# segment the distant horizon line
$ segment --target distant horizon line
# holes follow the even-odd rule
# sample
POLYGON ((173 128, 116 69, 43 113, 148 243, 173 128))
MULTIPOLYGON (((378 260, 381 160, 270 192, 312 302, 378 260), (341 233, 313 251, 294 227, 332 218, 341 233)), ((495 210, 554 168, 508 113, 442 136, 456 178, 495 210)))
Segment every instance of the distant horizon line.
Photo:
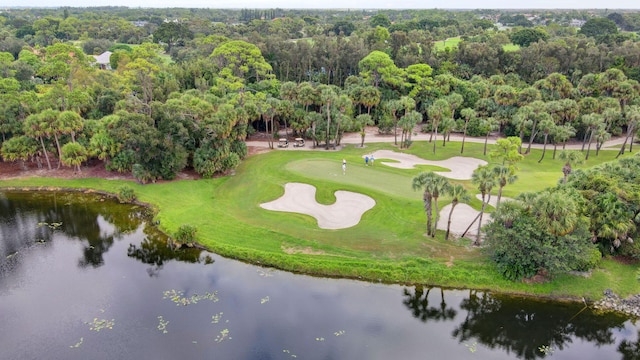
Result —
POLYGON ((499 7, 458 8, 422 7, 400 7, 396 8, 386 7, 375 7, 369 8, 351 7, 339 8, 331 7, 321 8, 271 7, 253 6, 255 7, 239 7, 235 8, 225 7, 206 7, 170 6, 125 6, 107 5, 85 6, 60 5, 40 6, 9 5, 11 6, 0 6, 0 9, 46 9, 69 8, 87 9, 98 8, 116 8, 139 9, 208 9, 231 10, 256 9, 270 9, 293 10, 451 10, 462 11, 467 10, 471 11, 476 10, 560 10, 604 10, 608 11, 625 10, 635 10, 640 11, 640 7, 636 8, 632 8, 588 7, 584 8, 576 7, 571 8, 525 7, 521 8, 507 7, 503 8, 499 7))

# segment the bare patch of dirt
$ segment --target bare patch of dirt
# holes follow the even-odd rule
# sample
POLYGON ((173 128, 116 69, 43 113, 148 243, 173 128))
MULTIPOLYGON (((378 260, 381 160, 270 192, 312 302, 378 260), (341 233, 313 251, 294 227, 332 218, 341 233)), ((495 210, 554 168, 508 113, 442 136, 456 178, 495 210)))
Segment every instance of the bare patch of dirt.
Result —
POLYGON ((619 263, 626 265, 632 265, 637 264, 640 260, 634 258, 629 256, 616 256, 612 258, 614 259, 613 260, 619 263))
POLYGON ((283 245, 282 249, 284 252, 291 255, 296 254, 317 255, 326 255, 325 251, 314 250, 309 247, 303 248, 298 248, 284 247, 283 245))
POLYGON ((450 268, 451 267, 455 266, 454 265, 453 260, 454 262, 454 257, 452 256, 451 255, 449 261, 445 262, 445 265, 450 268))
MULTIPOLYGON (((127 180, 136 181, 130 173, 120 173, 112 171, 107 171, 103 162, 99 160, 91 160, 81 167, 81 171, 79 172, 73 168, 62 166, 58 169, 58 163, 52 160, 52 170, 48 170, 45 163, 42 168, 38 168, 35 163, 29 163, 21 164, 17 162, 4 162, 0 161, 0 180, 16 179, 20 178, 37 177, 59 178, 66 179, 93 178, 100 178, 110 180, 127 180)), ((202 177, 192 169, 188 169, 178 174, 175 180, 180 180, 199 179, 202 177)), ((158 183, 167 182, 159 179, 158 183)))
POLYGON ((521 280, 525 283, 530 284, 540 284, 545 283, 549 281, 549 277, 547 272, 543 270, 542 270, 532 277, 521 280))
POLYGON ((270 149, 266 146, 248 146, 248 156, 260 154, 265 153, 270 151, 270 149))

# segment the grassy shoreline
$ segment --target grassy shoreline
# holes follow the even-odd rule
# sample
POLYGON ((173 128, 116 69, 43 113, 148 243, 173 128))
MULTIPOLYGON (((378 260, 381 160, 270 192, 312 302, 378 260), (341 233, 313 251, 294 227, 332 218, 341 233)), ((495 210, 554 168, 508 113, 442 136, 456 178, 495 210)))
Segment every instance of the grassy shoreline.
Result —
MULTIPOLYGON (((426 168, 402 170, 381 165, 378 158, 375 168, 365 167, 361 155, 380 149, 395 149, 391 144, 375 143, 364 149, 348 146, 341 151, 275 151, 250 157, 243 162, 234 176, 200 180, 183 180, 158 184, 140 185, 130 181, 88 178, 80 179, 32 178, 0 180, 0 189, 37 190, 87 189, 114 193, 124 184, 133 188, 139 200, 153 207, 162 231, 172 235, 182 223, 197 226, 199 243, 222 256, 293 272, 321 276, 351 278, 385 283, 422 284, 452 288, 468 288, 542 297, 595 300, 601 298, 603 290, 609 288, 622 296, 640 293, 640 284, 634 276, 640 265, 622 265, 608 259, 587 278, 563 274, 549 283, 535 284, 505 281, 480 249, 471 247, 468 240, 444 241, 442 232, 434 239, 424 237, 425 220, 420 195, 405 188, 412 177, 426 168), (314 184, 317 188, 317 200, 328 205, 334 201, 333 193, 337 190, 356 191, 375 198, 377 205, 363 216, 361 223, 352 228, 340 230, 323 230, 317 227, 314 219, 304 215, 266 211, 258 207, 260 203, 273 200, 283 194, 283 184, 294 181, 314 184), (335 176, 342 158, 347 159, 349 165, 347 177, 335 176)), ((534 150, 522 163, 518 182, 505 188, 505 195, 514 196, 524 189, 537 190, 553 185, 561 176, 562 162, 550 158, 537 165, 540 150, 534 150)), ((452 143, 433 154, 429 142, 417 142, 407 152, 432 160, 439 160, 459 155, 459 145, 452 143)), ((491 161, 482 155, 482 144, 467 144, 465 155, 491 161)), ((616 155, 612 152, 602 152, 585 166, 591 166, 610 160, 616 155)), ((469 181, 460 181, 463 185, 473 190, 469 181)), ((470 204, 479 208, 480 201, 470 204)), ((441 208, 449 202, 442 199, 441 208)))

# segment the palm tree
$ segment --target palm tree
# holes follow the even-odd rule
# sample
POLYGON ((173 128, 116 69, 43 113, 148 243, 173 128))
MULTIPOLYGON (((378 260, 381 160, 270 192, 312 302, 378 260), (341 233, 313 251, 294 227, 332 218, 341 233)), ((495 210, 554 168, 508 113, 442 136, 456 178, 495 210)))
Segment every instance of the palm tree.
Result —
POLYGON ((442 119, 440 127, 441 127, 443 138, 443 147, 444 145, 445 147, 447 138, 452 130, 454 129, 456 124, 454 119, 450 117, 449 117, 442 119))
POLYGON ((552 137, 552 141, 554 145, 553 158, 554 160, 556 157, 557 147, 558 143, 563 143, 563 151, 566 146, 566 142, 576 134, 573 126, 569 124, 566 124, 562 126, 557 126, 554 133, 552 137))
MULTIPOLYGON (((428 109, 428 114, 431 120, 433 130, 432 135, 437 139, 438 128, 442 119, 449 116, 450 110, 449 104, 446 100, 442 99, 437 99, 428 109)), ((436 141, 434 141, 433 152, 435 155, 436 151, 436 141)))
POLYGON ((61 162, 60 160, 62 156, 60 143, 58 134, 62 134, 62 130, 57 120, 58 116, 61 113, 57 110, 48 109, 43 111, 39 114, 39 118, 41 123, 46 125, 49 130, 49 135, 53 135, 55 141, 56 147, 58 154, 58 169, 60 168, 61 162))
POLYGON ((365 138, 366 134, 366 126, 369 126, 374 124, 374 122, 372 118, 369 114, 361 114, 355 117, 355 125, 359 132, 361 136, 361 147, 364 147, 365 138))
POLYGON ((400 143, 401 148, 405 146, 408 147, 409 143, 411 140, 411 134, 416 124, 422 120, 422 114, 417 111, 413 110, 409 111, 400 119, 399 124, 402 130, 401 139, 401 145, 400 143))
POLYGON ((607 131, 605 127, 601 125, 601 126, 598 127, 596 134, 596 158, 598 155, 600 150, 606 141, 607 141, 611 138, 611 134, 607 131))
POLYGON ((588 160, 589 155, 592 142, 594 136, 598 129, 599 125, 603 123, 602 115, 594 113, 587 115, 582 116, 582 123, 587 127, 587 131, 585 135, 589 134, 589 137, 587 151, 585 158, 585 160, 588 160))
POLYGON ((39 139, 41 144, 42 148, 47 164, 49 170, 52 170, 51 165, 46 148, 44 142, 44 137, 48 137, 51 133, 50 124, 46 122, 41 122, 39 114, 33 114, 28 116, 25 120, 24 125, 24 130, 26 135, 32 138, 39 139))
MULTIPOLYGON (((640 106, 633 105, 628 107, 627 112, 626 121, 627 119, 627 133, 623 144, 616 158, 623 154, 624 154, 628 140, 631 136, 631 147, 633 143, 633 138, 632 134, 634 134, 635 129, 637 125, 640 120, 640 106)), ((630 146, 630 151, 632 150, 630 146)))
POLYGON ((543 133, 544 137, 543 149, 541 157, 538 161, 539 164, 544 158, 546 153, 546 148, 548 141, 549 135, 554 135, 557 127, 556 125, 548 114, 546 114, 545 119, 541 120, 539 126, 543 133))
POLYGON ((531 126, 531 133, 528 146, 526 153, 530 153, 532 143, 536 136, 538 131, 537 128, 538 121, 542 118, 541 116, 544 112, 546 108, 545 102, 540 101, 536 101, 532 103, 531 102, 530 106, 532 110, 531 121, 532 119, 531 126))
POLYGON ((402 110, 403 106, 400 100, 391 100, 386 103, 386 106, 389 112, 393 119, 394 127, 394 144, 397 145, 397 134, 398 116, 400 111, 402 110))
POLYGON ((0 151, 0 153, 5 161, 19 161, 22 168, 26 170, 25 162, 35 157, 38 152, 38 144, 36 140, 23 134, 22 136, 15 136, 3 142, 0 151))
POLYGON ((492 131, 496 130, 498 128, 499 124, 495 119, 490 117, 491 118, 483 119, 481 122, 480 126, 485 135, 485 139, 484 146, 483 155, 487 155, 487 150, 488 138, 492 131))
POLYGON ((572 164, 575 165, 582 164, 585 160, 585 159, 582 153, 577 151, 567 151, 563 150, 559 155, 560 160, 566 161, 562 169, 564 176, 563 180, 563 184, 566 184, 568 176, 572 173, 572 164))
POLYGON ((362 90, 360 102, 367 108, 367 114, 371 115, 371 108, 379 104, 381 100, 381 94, 380 90, 373 86, 364 86, 362 90))
MULTIPOLYGON (((337 108, 338 113, 334 120, 336 127, 334 139, 334 148, 340 144, 342 130, 341 127, 343 120, 349 119, 353 118, 351 113, 353 106, 352 100, 345 94, 339 94, 335 100, 333 105, 337 108)), ((347 128, 352 127, 349 125, 344 127, 347 128)))
POLYGON ((525 206, 525 202, 520 200, 515 200, 506 202, 498 209, 492 214, 493 221, 502 224, 506 228, 512 228, 513 224, 517 219, 521 217, 524 212, 529 210, 525 206))
POLYGON ((492 170, 497 178, 497 182, 499 187, 496 204, 496 208, 500 207, 500 203, 503 189, 507 184, 511 184, 515 182, 518 178, 515 174, 515 167, 513 166, 497 165, 492 168, 492 170))
POLYGON ((298 85, 298 92, 297 99, 300 104, 304 106, 306 112, 309 110, 309 106, 317 102, 319 95, 317 90, 311 83, 307 82, 303 82, 298 85))
POLYGON ((72 142, 75 142, 75 136, 77 132, 83 130, 84 122, 82 118, 76 111, 62 111, 64 112, 59 113, 56 122, 56 128, 58 128, 61 134, 70 134, 72 142))
POLYGON ((433 183, 439 180, 435 179, 440 176, 432 172, 423 172, 413 178, 412 187, 414 191, 421 190, 423 191, 423 198, 424 208, 427 218, 427 235, 431 235, 432 223, 433 183))
POLYGON ((433 229, 431 233, 432 237, 435 237, 437 225, 439 218, 439 211, 438 200, 441 194, 449 193, 451 186, 448 179, 442 176, 435 174, 434 180, 432 184, 432 196, 434 201, 435 213, 435 220, 433 225, 433 229))
POLYGON ((522 144, 524 141, 524 134, 525 130, 532 122, 531 118, 533 117, 533 111, 530 106, 522 106, 518 111, 512 119, 511 122, 515 127, 515 128, 519 130, 519 137, 521 141, 521 145, 519 147, 518 151, 522 154, 522 144))
POLYGON ((477 168, 472 174, 472 183, 477 185, 482 197, 482 205, 481 210, 479 216, 479 221, 477 235, 474 245, 480 245, 481 234, 482 220, 486 205, 490 200, 490 193, 492 189, 495 185, 497 180, 495 174, 488 165, 484 165, 477 168))
POLYGON ((69 166, 75 166, 78 172, 82 172, 80 166, 82 162, 87 160, 87 151, 85 147, 80 144, 75 142, 65 144, 62 148, 62 156, 61 161, 65 164, 69 166))
POLYGON ((579 220, 578 207, 575 201, 571 195, 564 191, 546 191, 541 193, 537 196, 532 209, 541 227, 545 229, 550 233, 557 236, 563 236, 573 231, 579 220))
POLYGON ((468 192, 462 184, 457 184, 449 187, 448 195, 452 197, 451 203, 451 207, 448 218, 446 234, 445 235, 445 240, 449 240, 450 228, 452 219, 452 215, 455 208, 460 202, 465 202, 463 203, 470 202, 471 198, 468 192))
POLYGON ((468 124, 471 119, 476 117, 476 111, 471 108, 465 108, 460 111, 460 114, 464 120, 463 135, 462 143, 461 148, 461 155, 464 151, 464 147, 467 131, 468 124))

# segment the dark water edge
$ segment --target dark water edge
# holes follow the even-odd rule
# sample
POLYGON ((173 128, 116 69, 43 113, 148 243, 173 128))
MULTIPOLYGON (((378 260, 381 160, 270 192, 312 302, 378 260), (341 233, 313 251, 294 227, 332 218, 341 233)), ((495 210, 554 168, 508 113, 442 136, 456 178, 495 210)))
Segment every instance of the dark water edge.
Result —
POLYGON ((145 207, 118 204, 109 198, 67 193, 0 193, 0 359, 162 359, 175 357, 237 359, 413 359, 434 358, 528 359, 545 358, 572 359, 640 359, 639 324, 622 315, 594 313, 580 304, 516 297, 477 291, 375 284, 355 281, 317 278, 257 267, 196 249, 174 251, 168 246, 166 236, 148 224, 145 207))

